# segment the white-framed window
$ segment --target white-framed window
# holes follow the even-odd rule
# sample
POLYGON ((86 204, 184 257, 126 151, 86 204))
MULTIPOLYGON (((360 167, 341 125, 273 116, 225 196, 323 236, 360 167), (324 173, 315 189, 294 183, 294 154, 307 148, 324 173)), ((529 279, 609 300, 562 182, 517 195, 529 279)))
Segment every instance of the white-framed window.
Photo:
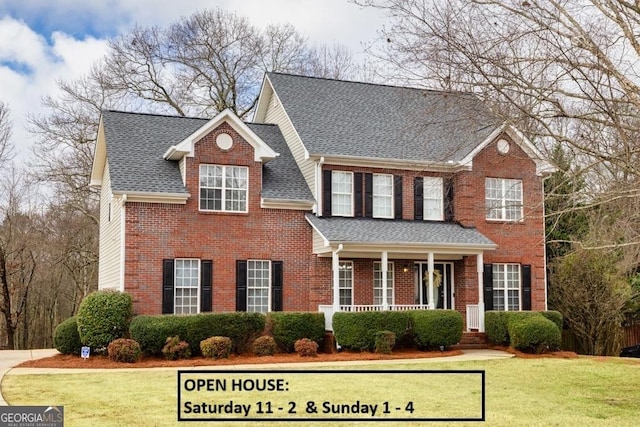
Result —
POLYGON ((353 303, 353 261, 339 261, 339 301, 340 305, 351 306, 353 303))
POLYGON ((520 310, 521 269, 519 264, 493 264, 492 268, 493 282, 493 310, 512 311, 516 311, 520 310))
POLYGON ((353 172, 337 171, 332 171, 331 181, 331 214, 334 216, 353 216, 353 172))
POLYGON ((174 297, 174 314, 194 314, 198 313, 199 302, 200 274, 200 259, 175 259, 174 268, 175 280, 174 284, 175 288, 174 297))
POLYGON ((490 220, 511 221, 521 221, 523 218, 523 198, 522 181, 517 179, 485 178, 485 185, 486 213, 486 219, 490 220))
POLYGON ((203 164, 200 167, 200 210, 205 211, 232 212, 247 212, 248 186, 248 168, 240 166, 208 165, 203 164))
POLYGON ((373 210, 372 214, 374 218, 393 218, 393 191, 394 179, 393 175, 381 174, 373 174, 372 181, 372 199, 373 210))
POLYGON ((247 260, 247 311, 265 313, 269 311, 270 303, 271 275, 271 262, 267 260, 247 260))
MULTIPOLYGON (((374 264, 374 284, 373 282, 374 297, 373 301, 374 305, 383 305, 383 292, 382 269, 382 263, 377 260, 374 264)), ((387 271, 387 304, 393 304, 394 300, 394 262, 388 262, 387 271)))
POLYGON ((442 177, 423 177, 423 197, 424 201, 423 206, 423 216, 424 220, 432 220, 441 221, 444 219, 443 188, 443 181, 442 177))

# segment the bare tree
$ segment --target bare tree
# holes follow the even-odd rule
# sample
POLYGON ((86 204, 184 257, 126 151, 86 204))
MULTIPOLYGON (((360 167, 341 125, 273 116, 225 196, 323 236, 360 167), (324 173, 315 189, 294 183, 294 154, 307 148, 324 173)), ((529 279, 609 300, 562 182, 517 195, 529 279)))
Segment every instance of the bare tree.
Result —
POLYGON ((13 148, 11 143, 12 129, 12 123, 9 116, 10 114, 9 107, 4 103, 0 101, 0 171, 13 157, 13 148))

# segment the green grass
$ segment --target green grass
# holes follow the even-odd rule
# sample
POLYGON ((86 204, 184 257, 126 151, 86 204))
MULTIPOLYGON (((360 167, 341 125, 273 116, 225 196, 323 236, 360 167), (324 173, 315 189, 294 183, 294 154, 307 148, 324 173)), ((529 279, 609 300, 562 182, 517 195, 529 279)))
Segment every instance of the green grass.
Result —
MULTIPOLYGON (((626 359, 582 357, 578 359, 515 359, 463 362, 420 362, 403 364, 350 367, 348 369, 420 369, 469 369, 486 371, 486 426, 636 426, 640 417, 640 361, 626 359)), ((93 425, 98 426, 170 426, 190 424, 177 422, 177 376, 175 371, 153 371, 42 375, 15 375, 9 372, 2 382, 3 397, 12 405, 65 405, 65 426, 93 425)), ((425 386, 425 381, 387 381, 383 375, 366 375, 362 383, 342 375, 304 374, 305 387, 292 386, 291 394, 282 395, 283 399, 307 399, 309 389, 318 390, 318 398, 344 402, 357 399, 372 401, 396 398, 413 399, 416 406, 433 410, 432 416, 468 416, 476 413, 479 397, 476 382, 461 378, 437 379, 446 376, 436 375, 431 385, 425 386)), ((231 399, 261 400, 251 392, 238 396, 226 391, 216 395, 221 403, 231 399)), ((255 423, 234 422, 215 424, 241 426, 255 423)), ((292 425, 297 423, 261 423, 261 425, 292 425)), ((354 425, 350 423, 323 423, 323 425, 354 425)), ((330 370, 343 370, 345 366, 332 366, 330 370)), ((361 422, 364 427, 382 423, 361 422)), ((455 425, 482 425, 478 423, 456 423, 455 425)), ((391 422, 382 425, 395 425, 391 422)))

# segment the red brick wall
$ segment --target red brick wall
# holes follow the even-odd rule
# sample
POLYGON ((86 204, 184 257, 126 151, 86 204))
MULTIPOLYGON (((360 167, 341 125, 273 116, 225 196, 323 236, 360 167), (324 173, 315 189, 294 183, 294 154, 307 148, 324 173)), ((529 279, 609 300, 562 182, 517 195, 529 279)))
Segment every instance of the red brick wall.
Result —
MULTIPOLYGON (((235 280, 236 260, 253 259, 283 260, 283 306, 286 311, 305 310, 316 311, 319 304, 332 304, 331 258, 312 255, 312 229, 305 219, 303 211, 266 209, 260 207, 261 178, 262 164, 254 161, 253 148, 228 125, 224 124, 196 144, 194 158, 187 158, 187 188, 192 196, 185 205, 126 203, 126 246, 125 289, 133 296, 136 314, 157 314, 161 312, 162 258, 196 258, 213 260, 213 311, 235 311, 235 280), (245 166, 249 168, 248 214, 198 212, 199 168, 200 163, 245 166), (226 132, 233 136, 234 146, 228 151, 221 151, 214 142, 220 132, 226 132)), ((484 263, 508 262, 532 265, 532 309, 544 309, 544 233, 542 213, 542 181, 535 174, 535 164, 513 143, 507 156, 499 155, 494 144, 490 144, 473 160, 473 171, 455 174, 455 219, 463 225, 475 227, 500 246, 496 251, 485 251, 484 263), (490 222, 485 219, 484 176, 522 179, 524 187, 525 220, 521 223, 490 222)), ((478 281, 475 254, 454 262, 455 308, 464 314, 466 305, 478 303, 478 281)), ((415 303, 413 260, 389 259, 395 263, 395 301, 398 305, 415 303), (404 274, 401 268, 407 263, 411 270, 404 274)), ((369 304, 373 302, 373 259, 354 259, 354 304, 369 304)), ((326 165, 326 169, 334 169, 403 175, 403 219, 413 219, 413 181, 416 176, 445 176, 414 171, 338 167, 326 165)))

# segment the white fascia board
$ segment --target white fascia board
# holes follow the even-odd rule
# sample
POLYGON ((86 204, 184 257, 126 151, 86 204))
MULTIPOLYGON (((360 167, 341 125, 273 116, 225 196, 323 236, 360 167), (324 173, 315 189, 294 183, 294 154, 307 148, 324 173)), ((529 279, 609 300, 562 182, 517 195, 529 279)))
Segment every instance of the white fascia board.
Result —
POLYGON ((234 113, 229 109, 225 109, 175 146, 170 147, 162 156, 167 160, 179 160, 185 156, 193 157, 194 144, 213 130, 225 122, 227 123, 254 148, 254 161, 267 163, 266 162, 280 155, 274 151, 259 137, 234 113))
POLYGON ((261 198, 261 208, 276 209, 303 210, 307 211, 311 211, 315 203, 307 200, 291 200, 281 199, 265 198, 261 198))
POLYGON ((473 255, 488 250, 496 250, 498 245, 492 244, 429 244, 393 242, 394 243, 384 242, 366 242, 360 243, 337 241, 329 241, 330 246, 337 246, 342 244, 345 252, 349 251, 368 252, 382 252, 380 251, 411 253, 419 253, 436 252, 442 254, 458 254, 473 255))
POLYGON ((256 105, 255 113, 253 121, 257 123, 264 123, 265 118, 268 107, 270 97, 273 93, 273 89, 269 80, 266 73, 265 73, 260 91, 256 105))
POLYGON ((305 215, 305 220, 310 224, 315 233, 317 233, 322 239, 325 247, 330 247, 330 242, 313 223, 314 222, 310 221, 305 215))
POLYGON ((124 191, 113 191, 113 195, 124 196, 127 203, 128 202, 163 203, 174 204, 186 204, 187 200, 192 196, 188 193, 168 193, 152 192, 130 191, 122 192, 124 191))
POLYGON ((443 162, 435 162, 414 160, 394 159, 387 159, 366 157, 346 156, 336 156, 316 154, 309 156, 312 160, 317 162, 324 157, 324 164, 344 166, 356 166, 374 168, 385 168, 403 170, 438 172, 456 172, 471 169, 468 165, 453 161, 443 162))
POLYGON ((106 140, 104 130, 103 118, 101 117, 100 118, 96 142, 96 146, 93 159, 92 168, 89 185, 98 187, 102 185, 102 180, 107 159, 106 140))
POLYGON ((505 123, 498 127, 460 162, 461 165, 466 165, 471 169, 474 157, 488 145, 498 138, 500 134, 505 133, 525 152, 536 165, 536 174, 541 175, 553 172, 557 169, 544 159, 543 155, 527 137, 520 131, 511 125, 505 123))

